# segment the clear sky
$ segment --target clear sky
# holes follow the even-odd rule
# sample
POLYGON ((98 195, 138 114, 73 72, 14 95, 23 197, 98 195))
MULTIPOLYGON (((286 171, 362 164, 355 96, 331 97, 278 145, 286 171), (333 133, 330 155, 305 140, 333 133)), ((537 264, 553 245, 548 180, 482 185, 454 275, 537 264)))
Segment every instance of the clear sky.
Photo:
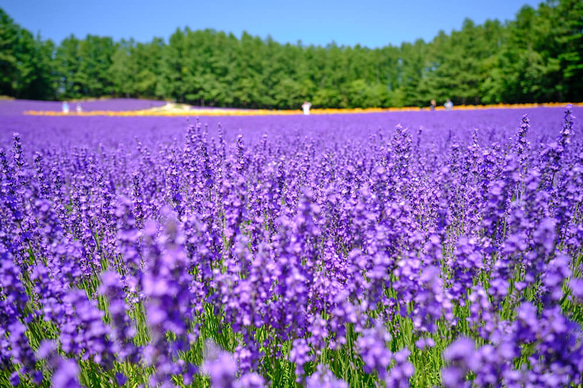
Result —
POLYGON ((274 40, 284 43, 301 41, 305 44, 325 45, 333 41, 340 45, 361 45, 371 47, 380 47, 389 44, 398 45, 403 42, 412 42, 419 38, 429 41, 441 30, 449 33, 453 29, 460 29, 463 21, 467 17, 478 23, 495 18, 502 21, 512 19, 521 7, 526 4, 536 7, 541 0, 357 0, 353 1, 337 0, 312 1, 304 0, 287 1, 275 0, 160 0, 156 1, 146 0, 0 0, 0 5, 17 23, 34 33, 40 32, 42 37, 59 42, 72 33, 79 37, 84 37, 88 34, 112 37, 116 40, 132 38, 140 42, 150 41, 154 36, 166 39, 178 28, 189 27, 194 30, 208 28, 233 33, 239 37, 243 31, 264 38, 271 35, 274 40))

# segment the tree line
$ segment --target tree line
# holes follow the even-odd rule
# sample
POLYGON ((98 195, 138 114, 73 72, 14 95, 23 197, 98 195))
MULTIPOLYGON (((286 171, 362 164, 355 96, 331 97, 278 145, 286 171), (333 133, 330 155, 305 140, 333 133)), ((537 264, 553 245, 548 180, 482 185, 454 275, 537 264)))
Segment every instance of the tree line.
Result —
POLYGON ((425 106, 433 99, 441 103, 449 98, 456 104, 478 104, 583 101, 583 2, 579 0, 548 0, 535 8, 524 5, 511 21, 488 20, 480 25, 466 18, 460 30, 442 31, 429 43, 422 40, 377 48, 341 46, 331 43, 325 47, 301 44, 281 44, 269 37, 262 39, 244 32, 241 37, 209 29, 204 30, 178 29, 167 40, 156 38, 147 43, 89 35, 83 39, 71 35, 58 44, 34 35, 15 22, 0 8, 0 95, 29 99, 62 100, 110 96, 167 99, 204 106, 297 109, 304 100, 310 100, 315 107, 334 108, 425 106))

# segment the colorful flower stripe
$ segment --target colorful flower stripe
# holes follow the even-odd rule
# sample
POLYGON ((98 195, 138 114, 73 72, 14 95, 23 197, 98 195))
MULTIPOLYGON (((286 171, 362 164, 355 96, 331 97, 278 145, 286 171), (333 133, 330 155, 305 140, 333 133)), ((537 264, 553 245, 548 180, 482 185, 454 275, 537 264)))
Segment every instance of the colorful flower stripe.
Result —
MULTIPOLYGON (((212 108, 214 109, 198 109, 170 111, 154 110, 118 111, 97 111, 74 113, 76 112, 66 113, 55 111, 36 111, 32 110, 23 112, 25 115, 48 116, 254 116, 277 115, 300 115, 302 111, 294 110, 271 110, 259 109, 253 110, 212 108)), ((427 110, 428 108, 407 107, 399 108, 335 109, 311 109, 309 113, 315 115, 334 114, 372 113, 393 112, 405 112, 427 110)), ((565 103, 546 103, 542 104, 509 104, 487 105, 461 105, 454 108, 456 110, 504 109, 518 109, 542 107, 556 107, 565 106, 565 103)), ((446 110, 441 105, 435 110, 446 110)), ((583 106, 583 103, 570 104, 576 106, 583 106)))

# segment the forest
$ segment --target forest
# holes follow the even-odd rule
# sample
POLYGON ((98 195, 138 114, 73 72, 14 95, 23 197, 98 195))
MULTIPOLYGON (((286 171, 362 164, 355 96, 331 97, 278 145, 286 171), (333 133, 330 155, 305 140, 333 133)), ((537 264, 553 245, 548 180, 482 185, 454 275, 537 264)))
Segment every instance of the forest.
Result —
POLYGON ((421 40, 376 48, 342 46, 333 42, 324 47, 297 43, 280 43, 269 37, 263 39, 244 32, 240 37, 222 31, 178 29, 168 39, 154 38, 148 43, 129 40, 114 41, 111 37, 88 35, 84 38, 69 36, 58 44, 19 26, 4 10, 0 9, 0 95, 23 99, 62 100, 108 97, 156 98, 203 106, 280 109, 296 109, 307 99, 317 108, 349 108, 427 106, 433 98, 441 105, 448 97, 455 104, 471 105, 476 104, 562 102, 583 102, 583 0, 560 0, 541 3, 538 7, 525 6, 509 21, 488 20, 480 25, 467 18, 460 29, 449 32, 441 31, 429 43, 421 40))

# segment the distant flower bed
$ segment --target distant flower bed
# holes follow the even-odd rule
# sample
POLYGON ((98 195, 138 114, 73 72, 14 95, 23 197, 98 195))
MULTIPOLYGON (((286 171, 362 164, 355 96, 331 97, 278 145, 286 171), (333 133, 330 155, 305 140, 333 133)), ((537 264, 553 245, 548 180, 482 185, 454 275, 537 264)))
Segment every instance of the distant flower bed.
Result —
MULTIPOLYGON (((71 114, 75 114, 77 104, 79 104, 83 112, 106 111, 126 111, 148 109, 162 106, 166 104, 166 101, 133 99, 106 99, 102 100, 94 100, 74 102, 68 102, 71 114)), ((57 101, 42 101, 20 100, 0 100, 0 115, 9 115, 22 114, 27 111, 42 111, 50 114, 62 112, 62 106, 63 102, 57 101)))
MULTIPOLYGON (((111 110, 103 109, 100 105, 98 109, 79 112, 70 112, 66 113, 55 110, 51 111, 31 109, 23 112, 24 114, 42 116, 64 116, 68 115, 89 116, 239 116, 284 115, 297 115, 301 114, 301 110, 278 110, 256 109, 212 108, 193 107, 189 109, 171 109, 167 110, 159 109, 151 109, 135 110, 123 109, 111 110)), ((400 108, 332 109, 320 109, 316 108, 310 110, 310 115, 337 114, 373 113, 394 112, 404 112, 426 110, 430 108, 405 107, 400 108)), ((454 110, 506 109, 520 109, 542 107, 555 107, 564 106, 564 104, 554 103, 548 103, 546 104, 509 104, 487 105, 464 105, 456 106, 454 110)), ((440 111, 445 110, 445 107, 436 107, 435 110, 440 111)), ((583 104, 575 104, 575 106, 583 106, 583 104)))

